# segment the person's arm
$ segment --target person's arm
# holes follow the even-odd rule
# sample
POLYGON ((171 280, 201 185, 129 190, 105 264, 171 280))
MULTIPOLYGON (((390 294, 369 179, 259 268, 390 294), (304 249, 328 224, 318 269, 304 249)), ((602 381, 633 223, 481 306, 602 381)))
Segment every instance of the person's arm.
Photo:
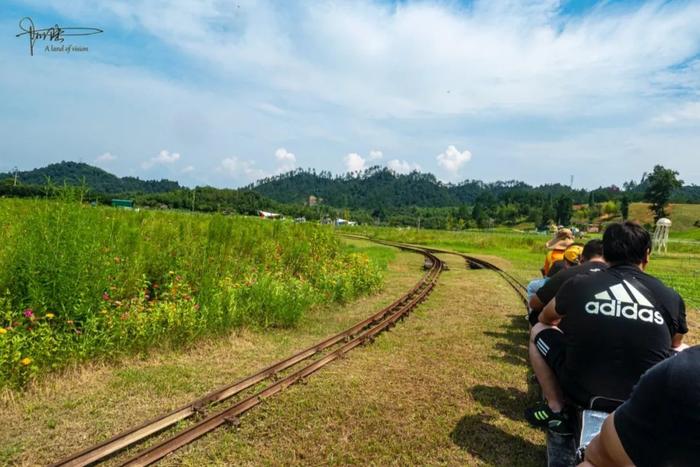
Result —
POLYGON ((530 299, 528 304, 530 309, 535 311, 539 311, 542 309, 544 305, 539 298, 536 293, 533 293, 530 299))
POLYGON ((578 467, 633 467, 634 464, 625 451, 615 428, 614 421, 614 412, 608 416, 604 422, 600 433, 596 435, 586 448, 585 453, 585 460, 578 467))
POLYGON ((541 269, 543 277, 546 277, 548 273, 551 266, 552 260, 552 250, 551 250, 546 253, 545 260, 544 264, 542 269, 541 269))
POLYGON ((672 341, 672 350, 679 352, 688 348, 688 344, 683 344, 683 340, 684 334, 678 333, 677 333, 673 336, 672 341))
POLYGON ((557 313, 556 308, 556 298, 553 298, 543 309, 538 318, 541 323, 549 325, 556 325, 561 321, 562 316, 557 313))
POLYGON ((688 328, 686 319, 686 315, 685 304, 682 297, 678 296, 679 302, 679 306, 678 323, 676 327, 676 332, 672 338, 672 349, 678 352, 683 350, 689 346, 683 344, 683 336, 688 332, 688 328))

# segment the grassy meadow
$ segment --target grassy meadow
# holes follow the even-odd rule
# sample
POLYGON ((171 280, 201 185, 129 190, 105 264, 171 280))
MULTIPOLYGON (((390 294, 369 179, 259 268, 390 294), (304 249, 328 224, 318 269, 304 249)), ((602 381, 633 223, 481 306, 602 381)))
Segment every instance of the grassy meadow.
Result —
MULTIPOLYGON (((697 239, 700 239, 700 229, 694 223, 700 221, 700 204, 676 204, 670 203, 666 209, 669 217, 673 223, 671 231, 671 237, 683 237, 687 235, 693 236, 697 239)), ((653 224, 653 215, 649 208, 649 203, 630 203, 629 218, 638 220, 641 224, 653 224)))
MULTIPOLYGON (((511 231, 446 231, 363 227, 352 231, 367 235, 373 238, 428 245, 478 255, 501 257, 506 263, 498 263, 524 283, 540 275, 539 270, 542 267, 546 250, 544 245, 549 236, 511 231)), ((687 307, 700 311, 700 242, 689 241, 669 242, 668 253, 654 253, 647 271, 678 291, 685 300, 687 307)))
POLYGON ((94 207, 67 199, 62 201, 0 199, 0 386, 20 386, 36 375, 76 362, 140 352, 155 346, 189 344, 202 335, 223 333, 234 327, 249 326, 264 328, 294 326, 312 305, 322 302, 344 302, 378 289, 381 283, 381 270, 390 258, 366 248, 373 260, 363 250, 346 246, 328 228, 310 224, 301 225, 250 218, 170 212, 131 211, 94 207))

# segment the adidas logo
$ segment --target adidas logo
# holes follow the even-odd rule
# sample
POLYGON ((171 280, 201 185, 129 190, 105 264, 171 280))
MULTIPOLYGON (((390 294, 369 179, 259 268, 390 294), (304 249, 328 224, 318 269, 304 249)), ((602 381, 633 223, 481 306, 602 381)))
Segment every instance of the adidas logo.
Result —
POLYGON ((623 282, 610 287, 609 289, 596 294, 594 297, 597 301, 590 301, 586 303, 585 308, 586 312, 590 314, 599 314, 605 316, 636 320, 663 325, 665 324, 661 313, 655 310, 651 302, 631 284, 624 279, 623 282))

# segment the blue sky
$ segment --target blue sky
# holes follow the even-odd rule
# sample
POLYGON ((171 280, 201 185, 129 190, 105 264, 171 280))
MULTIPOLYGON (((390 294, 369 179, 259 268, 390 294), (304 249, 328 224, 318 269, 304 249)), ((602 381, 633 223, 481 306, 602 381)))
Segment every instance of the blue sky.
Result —
POLYGON ((62 160, 81 160, 119 175, 176 179, 187 185, 238 186, 300 166, 341 173, 379 164, 403 173, 415 169, 432 172, 444 181, 518 179, 534 184, 573 181, 575 186, 588 188, 636 179, 659 163, 679 171, 686 182, 700 184, 700 1, 470 1, 220 1, 9 0, 0 11, 0 170, 27 169, 62 160), (62 26, 99 27, 106 32, 94 36, 66 38, 65 43, 89 47, 87 52, 63 53, 44 51, 45 42, 37 41, 35 56, 30 57, 27 37, 17 38, 19 18, 30 16, 37 27, 62 26))

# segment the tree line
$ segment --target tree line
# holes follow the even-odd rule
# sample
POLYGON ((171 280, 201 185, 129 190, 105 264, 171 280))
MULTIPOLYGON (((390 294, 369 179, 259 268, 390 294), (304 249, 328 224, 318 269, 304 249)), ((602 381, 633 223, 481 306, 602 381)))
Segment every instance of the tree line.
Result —
POLYGON ((457 184, 444 183, 431 174, 417 172, 398 174, 385 167, 376 166, 355 174, 333 175, 329 172, 299 169, 273 177, 268 177, 241 189, 221 189, 210 187, 187 188, 169 180, 147 181, 126 177, 121 179, 100 169, 81 163, 64 162, 21 174, 19 181, 10 174, 0 174, 0 196, 35 197, 58 196, 61 187, 82 187, 81 198, 103 204, 109 204, 113 198, 132 198, 137 206, 254 215, 258 210, 275 211, 291 217, 304 217, 310 220, 350 218, 361 223, 441 229, 487 228, 500 225, 511 226, 526 223, 545 228, 552 223, 564 225, 589 223, 604 216, 628 216, 630 202, 649 201, 655 218, 664 217, 667 203, 700 203, 700 186, 683 184, 676 171, 657 166, 638 181, 630 180, 619 187, 614 185, 591 190, 577 189, 561 184, 534 186, 516 180, 487 183, 476 180, 466 180, 457 184), (44 183, 27 183, 35 180, 42 173, 44 183), (310 203, 310 195, 315 197, 315 203, 310 203))

